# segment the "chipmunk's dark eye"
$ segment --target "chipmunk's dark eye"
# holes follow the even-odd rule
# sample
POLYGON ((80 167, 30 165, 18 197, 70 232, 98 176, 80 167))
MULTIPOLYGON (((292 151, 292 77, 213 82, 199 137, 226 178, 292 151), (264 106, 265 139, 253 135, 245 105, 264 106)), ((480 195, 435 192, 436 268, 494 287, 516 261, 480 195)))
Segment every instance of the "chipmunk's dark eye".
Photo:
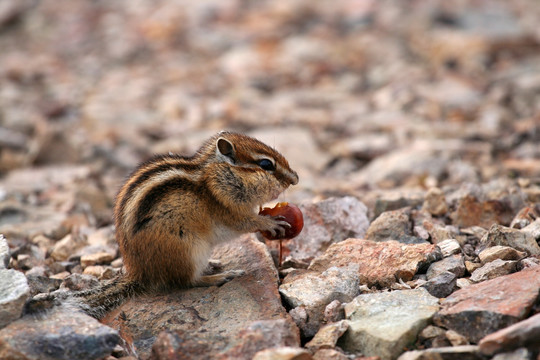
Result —
POLYGON ((262 159, 258 161, 258 165, 263 169, 269 171, 274 171, 275 169, 275 167, 273 163, 268 159, 262 159))

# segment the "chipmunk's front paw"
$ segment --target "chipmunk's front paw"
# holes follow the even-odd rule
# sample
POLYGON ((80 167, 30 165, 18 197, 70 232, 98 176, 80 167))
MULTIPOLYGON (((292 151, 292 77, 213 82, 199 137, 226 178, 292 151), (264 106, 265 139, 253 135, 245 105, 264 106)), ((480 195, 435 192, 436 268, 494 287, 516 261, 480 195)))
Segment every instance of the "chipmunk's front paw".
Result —
POLYGON ((285 217, 281 216, 275 216, 261 215, 265 220, 265 228, 258 229, 263 233, 266 232, 270 234, 270 238, 279 238, 285 236, 286 229, 292 227, 286 220, 285 222, 285 217))

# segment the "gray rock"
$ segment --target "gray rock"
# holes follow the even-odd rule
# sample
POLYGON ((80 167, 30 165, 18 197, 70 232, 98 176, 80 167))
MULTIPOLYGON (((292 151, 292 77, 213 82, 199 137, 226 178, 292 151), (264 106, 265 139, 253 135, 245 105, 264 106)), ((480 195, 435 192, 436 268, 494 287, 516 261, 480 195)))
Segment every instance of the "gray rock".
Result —
POLYGON ((404 290, 360 295, 345 307, 346 316, 349 321, 349 328, 339 342, 340 347, 351 352, 361 352, 367 356, 378 356, 383 360, 395 359, 403 351, 404 347, 414 342, 419 332, 428 325, 432 317, 439 310, 438 299, 432 296, 423 288, 412 290, 404 290))
POLYGON ((60 286, 63 280, 51 278, 47 276, 37 275, 26 275, 28 283, 30 288, 30 292, 31 296, 33 296, 39 293, 46 293, 51 292, 57 290, 60 286))
POLYGON ((21 316, 22 311, 25 301, 30 297, 30 290, 25 275, 17 270, 9 269, 0 269, 0 328, 4 327, 11 322, 17 319, 21 316))
POLYGON ((289 282, 285 279, 279 290, 285 302, 292 308, 303 307, 307 313, 307 323, 301 329, 305 337, 312 337, 318 330, 324 317, 325 309, 328 304, 335 300, 342 302, 350 302, 359 292, 358 265, 352 264, 348 267, 344 268, 332 267, 319 274, 310 272, 300 276, 289 282))
POLYGON ((291 256, 298 260, 309 261, 322 253, 332 244, 352 237, 363 238, 369 225, 369 221, 367 215, 367 207, 357 199, 349 196, 338 198, 331 198, 311 204, 299 204, 304 216, 304 227, 301 233, 292 241, 286 244, 291 256))
POLYGON ((448 257, 452 255, 458 254, 462 252, 461 247, 458 241, 454 239, 447 239, 437 243, 437 245, 440 249, 443 257, 448 257))
POLYGON ((3 268, 7 268, 9 264, 10 258, 10 252, 9 247, 7 241, 4 236, 0 233, 0 269, 3 268))
POLYGON ((442 298, 446 297, 451 294, 454 290, 456 286, 456 276, 453 272, 445 271, 430 279, 425 283, 420 286, 426 289, 431 295, 438 298, 442 298))
POLYGON ((512 261, 510 260, 506 261, 499 259, 490 262, 475 270, 471 275, 470 280, 474 282, 479 282, 495 278, 500 276, 509 274, 515 272, 517 269, 517 261, 512 261))
POLYGON ((397 360, 485 360, 485 358, 479 351, 478 346, 472 345, 463 345, 461 346, 443 347, 420 350, 408 351, 399 356, 397 360))
POLYGON ((461 255, 454 255, 445 258, 439 261, 432 263, 428 269, 426 274, 428 280, 432 279, 440 275, 445 272, 449 272, 453 273, 456 277, 460 277, 464 276, 466 270, 464 261, 464 257, 461 255))
POLYGON ((101 324, 97 320, 79 312, 75 312, 67 308, 57 308, 44 318, 38 318, 30 316, 25 317, 12 323, 0 331, 0 346, 2 358, 10 359, 39 360, 69 360, 73 359, 86 360, 100 359, 109 355, 120 341, 120 337, 116 331, 101 324))
POLYGON ((499 225, 493 225, 488 232, 481 240, 481 244, 486 247, 498 245, 507 246, 514 248, 521 251, 525 251, 531 255, 540 255, 540 247, 537 243, 535 238, 531 233, 524 230, 525 229, 519 230, 510 228, 499 225))

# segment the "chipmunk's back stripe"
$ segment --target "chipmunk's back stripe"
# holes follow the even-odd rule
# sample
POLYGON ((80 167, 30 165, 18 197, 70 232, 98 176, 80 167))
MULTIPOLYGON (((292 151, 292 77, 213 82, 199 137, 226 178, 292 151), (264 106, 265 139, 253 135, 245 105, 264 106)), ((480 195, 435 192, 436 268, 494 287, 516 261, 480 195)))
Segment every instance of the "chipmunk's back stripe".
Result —
POLYGON ((145 192, 141 199, 133 224, 132 232, 134 234, 139 231, 153 218, 151 213, 155 205, 160 202, 162 198, 173 193, 184 192, 190 192, 195 193, 201 191, 198 183, 188 180, 184 177, 178 176, 158 183, 145 192))
POLYGON ((187 162, 190 158, 183 157, 176 155, 159 155, 140 165, 133 173, 128 181, 123 187, 127 187, 125 191, 122 195, 121 201, 117 210, 118 214, 115 215, 122 217, 126 207, 127 202, 133 198, 135 191, 154 176, 160 173, 173 169, 181 170, 189 172, 197 170, 200 166, 196 164, 187 162))

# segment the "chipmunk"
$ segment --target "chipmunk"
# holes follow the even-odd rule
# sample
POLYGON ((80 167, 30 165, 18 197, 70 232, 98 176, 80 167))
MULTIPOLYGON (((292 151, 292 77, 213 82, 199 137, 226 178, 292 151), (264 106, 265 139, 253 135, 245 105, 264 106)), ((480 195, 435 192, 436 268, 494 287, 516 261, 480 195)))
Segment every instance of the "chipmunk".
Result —
POLYGON ((252 137, 232 132, 220 132, 204 143, 194 156, 190 157, 169 154, 156 156, 138 166, 121 188, 116 198, 114 215, 117 239, 124 264, 124 272, 111 282, 92 289, 72 293, 64 292, 37 295, 26 304, 27 312, 50 307, 67 299, 74 299, 79 308, 98 319, 130 297, 144 292, 177 288, 220 285, 243 274, 243 270, 233 270, 215 274, 205 274, 211 252, 215 245, 234 239, 241 234, 266 230, 273 235, 282 234, 289 225, 282 217, 261 216, 256 212, 262 204, 275 199, 287 188, 298 183, 298 175, 279 152, 252 137), (42 301, 54 303, 43 306, 42 301))

